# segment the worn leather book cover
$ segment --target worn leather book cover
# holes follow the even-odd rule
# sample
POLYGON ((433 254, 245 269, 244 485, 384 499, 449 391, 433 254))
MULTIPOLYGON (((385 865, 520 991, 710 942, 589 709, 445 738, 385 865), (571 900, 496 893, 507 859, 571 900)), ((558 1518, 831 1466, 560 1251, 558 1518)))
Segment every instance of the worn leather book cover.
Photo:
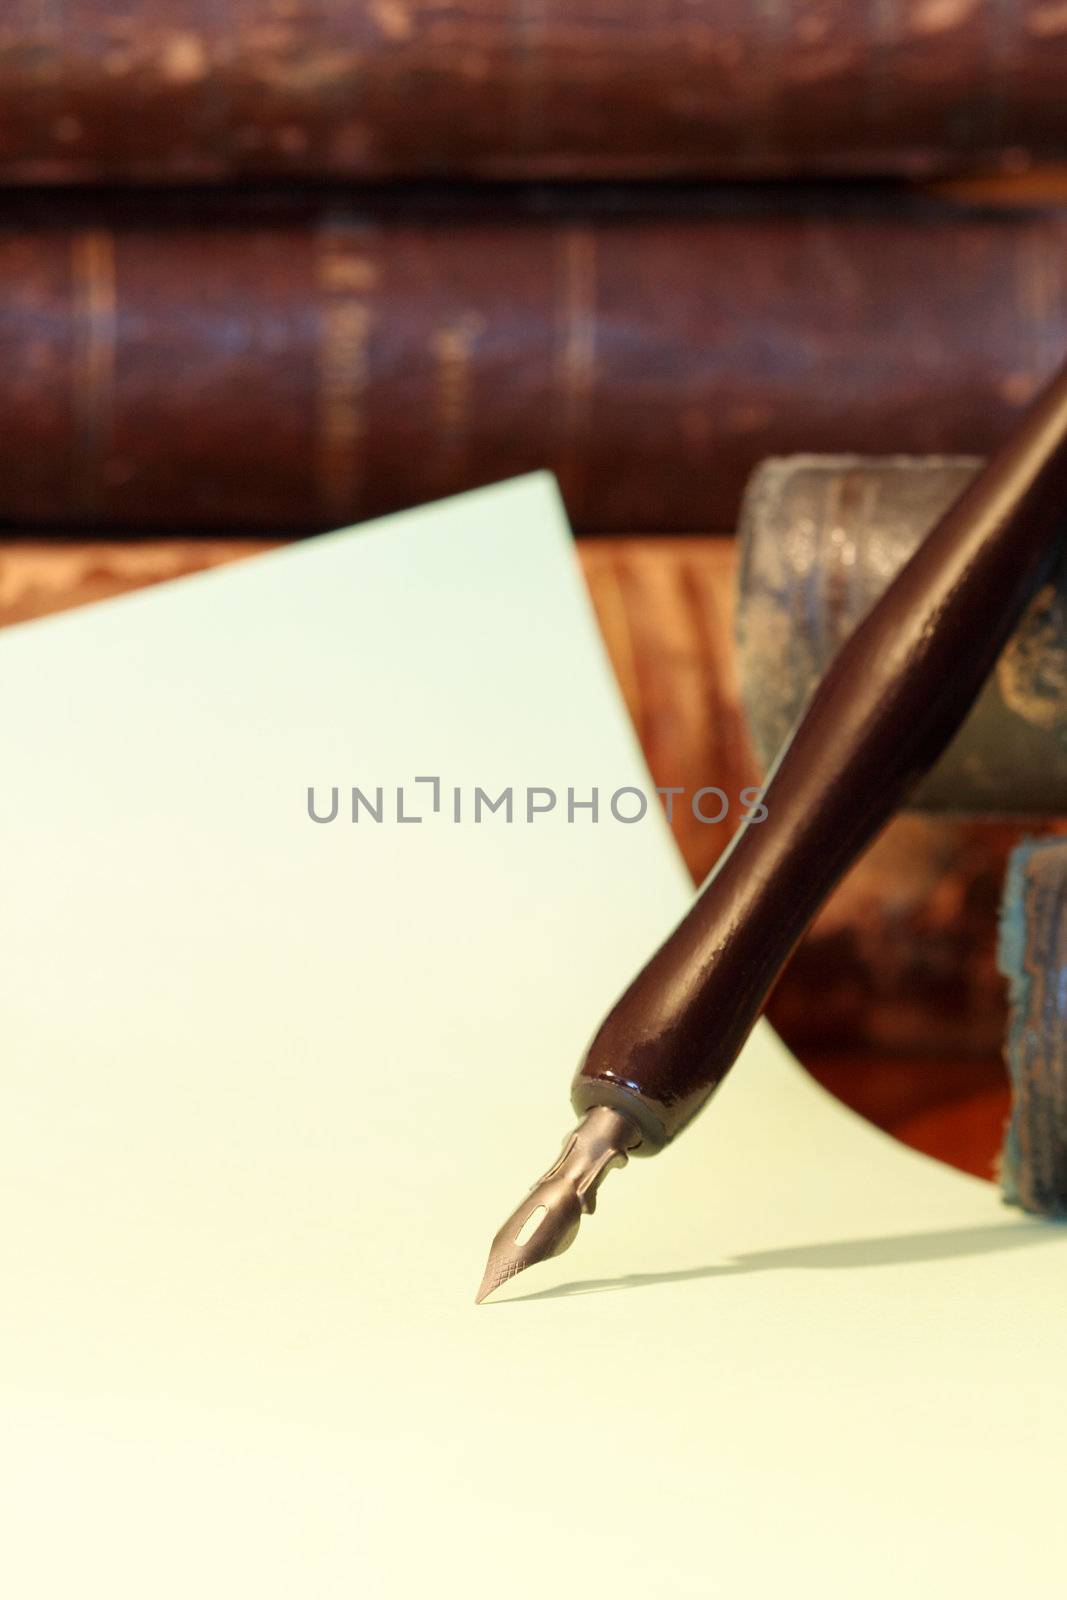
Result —
POLYGON ((1067 211, 986 213, 949 202, 778 199, 532 192, 519 199, 492 193, 422 202, 395 195, 338 202, 219 196, 199 209, 185 197, 92 204, 73 194, 10 207, 0 225, 0 345, 6 412, 0 436, 0 522, 28 525, 302 530, 334 526, 546 466, 558 475, 572 522, 579 530, 678 531, 733 528, 745 479, 763 457, 801 452, 982 453, 994 447, 1067 348, 1067 211))
POLYGON ((861 6, 853 0, 623 0, 541 0, 535 5, 501 0, 369 0, 241 0, 149 0, 116 6, 112 0, 7 0, 0 18, 0 179, 7 181, 185 181, 285 175, 375 179, 413 176, 594 177, 883 172, 928 173, 1067 153, 1067 13, 1051 0, 896 0, 861 6))

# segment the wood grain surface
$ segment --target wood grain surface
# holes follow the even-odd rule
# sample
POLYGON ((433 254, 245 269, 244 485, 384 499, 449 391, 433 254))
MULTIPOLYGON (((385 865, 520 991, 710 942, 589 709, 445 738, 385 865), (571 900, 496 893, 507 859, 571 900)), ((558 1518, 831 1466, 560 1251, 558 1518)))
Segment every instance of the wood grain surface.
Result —
MULTIPOLYGON (((1006 1014, 1006 996, 995 963, 996 915, 1005 863, 1020 828, 999 823, 958 822, 908 815, 897 820, 843 883, 803 942, 772 999, 771 1017, 816 1076, 843 1099, 911 1145, 989 1177, 1010 1104, 1000 1053, 1006 1014)), ((708 783, 734 794, 754 776, 739 703, 732 633, 735 547, 726 537, 582 540, 578 548, 588 588, 615 672, 656 782, 692 791, 708 783)), ((254 555, 277 544, 270 540, 111 540, 9 538, 0 543, 0 625, 14 624, 254 555)), ((733 824, 700 824, 685 805, 675 807, 673 831, 695 881, 704 877, 728 840, 733 824)))

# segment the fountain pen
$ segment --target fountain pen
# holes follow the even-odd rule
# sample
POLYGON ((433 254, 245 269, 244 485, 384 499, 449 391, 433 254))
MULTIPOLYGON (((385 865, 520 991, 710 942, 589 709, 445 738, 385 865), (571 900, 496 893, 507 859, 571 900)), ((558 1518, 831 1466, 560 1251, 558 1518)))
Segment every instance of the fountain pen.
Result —
POLYGON ((681 922, 645 965, 602 1022, 573 1078, 571 1100, 579 1121, 557 1160, 496 1234, 477 1297, 480 1302, 519 1272, 569 1247, 607 1172, 634 1155, 655 1155, 682 1131, 722 1082, 753 1027, 790 953, 833 888, 933 765, 963 721, 1029 601, 1048 577, 1067 534, 1067 366, 1035 400, 1005 444, 937 524, 839 650, 769 772, 762 793, 764 820, 743 822, 681 922))

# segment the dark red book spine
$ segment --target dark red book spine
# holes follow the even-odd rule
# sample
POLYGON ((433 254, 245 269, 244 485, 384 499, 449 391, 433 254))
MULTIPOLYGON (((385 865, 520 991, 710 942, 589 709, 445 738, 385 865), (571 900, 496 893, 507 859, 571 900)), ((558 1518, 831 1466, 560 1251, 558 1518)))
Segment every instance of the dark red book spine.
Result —
POLYGON ((284 219, 239 210, 230 219, 131 215, 70 225, 64 209, 0 228, 0 352, 5 412, 0 438, 0 521, 26 525, 307 530, 399 508, 543 466, 557 472, 576 527, 595 530, 731 529, 746 476, 763 456, 793 452, 988 453, 1067 350, 1067 215, 984 215, 938 206, 907 215, 799 214, 421 216, 328 212, 284 219))
POLYGON ((373 179, 415 176, 558 178, 882 172, 921 173, 1067 153, 1067 14, 1057 0, 815 0, 536 0, 366 0, 240 0, 145 0, 117 7, 112 0, 7 0, 0 22, 0 179, 7 182, 220 180, 252 175, 373 179))

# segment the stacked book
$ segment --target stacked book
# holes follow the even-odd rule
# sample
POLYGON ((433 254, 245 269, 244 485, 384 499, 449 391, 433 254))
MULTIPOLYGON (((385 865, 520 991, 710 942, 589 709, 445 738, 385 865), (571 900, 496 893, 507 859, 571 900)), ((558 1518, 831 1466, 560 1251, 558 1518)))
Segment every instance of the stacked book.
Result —
POLYGON ((1055 207, 995 207, 966 188, 917 191, 903 182, 1067 154, 1067 11, 1044 0, 935 0, 858 8, 844 0, 540 0, 535 6, 475 0, 247 0, 238 8, 204 0, 69 0, 61 11, 21 4, 0 25, 0 324, 6 424, 0 434, 0 523, 20 526, 310 530, 413 504, 543 465, 556 471, 575 527, 592 531, 730 530, 747 474, 764 455, 798 450, 987 452, 1067 348, 1066 216, 1055 207))

